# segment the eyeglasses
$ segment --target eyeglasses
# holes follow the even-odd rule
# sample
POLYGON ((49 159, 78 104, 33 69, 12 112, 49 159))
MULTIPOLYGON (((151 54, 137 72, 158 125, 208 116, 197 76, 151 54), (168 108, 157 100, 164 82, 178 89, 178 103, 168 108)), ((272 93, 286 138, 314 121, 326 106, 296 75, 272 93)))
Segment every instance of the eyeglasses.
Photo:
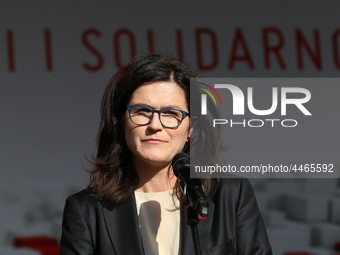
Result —
POLYGON ((187 116, 189 116, 189 113, 182 110, 177 109, 173 108, 165 108, 161 110, 156 110, 149 108, 151 107, 140 105, 134 105, 132 106, 128 106, 127 109, 129 113, 129 117, 132 122, 137 125, 147 125, 152 121, 153 117, 153 115, 155 112, 159 114, 159 118, 160 122, 164 127, 169 128, 176 128, 182 123, 183 119, 187 116))

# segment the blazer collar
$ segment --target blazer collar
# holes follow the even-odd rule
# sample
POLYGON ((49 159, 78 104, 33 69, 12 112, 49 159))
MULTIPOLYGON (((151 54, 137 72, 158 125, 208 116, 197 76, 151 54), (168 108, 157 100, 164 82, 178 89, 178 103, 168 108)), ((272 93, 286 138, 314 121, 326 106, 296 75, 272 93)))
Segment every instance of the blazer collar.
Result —
MULTIPOLYGON (((134 192, 132 191, 127 199, 121 204, 112 210, 105 208, 103 210, 107 229, 113 246, 117 255, 135 254, 134 255, 144 254, 142 242, 140 233, 134 192)), ((190 255, 194 254, 193 244, 190 227, 187 223, 187 208, 183 206, 181 209, 181 255, 190 255)), ((214 212, 214 204, 209 202, 209 213, 207 219, 201 220, 198 225, 198 229, 202 251, 206 249, 207 241, 210 234, 214 212)))
POLYGON ((139 225, 138 221, 136 205, 134 193, 132 191, 127 199, 121 204, 116 207, 112 210, 105 208, 103 210, 104 215, 108 232, 113 246, 115 250, 117 255, 123 255, 132 254, 137 255, 144 254, 141 237, 139 230, 139 225))

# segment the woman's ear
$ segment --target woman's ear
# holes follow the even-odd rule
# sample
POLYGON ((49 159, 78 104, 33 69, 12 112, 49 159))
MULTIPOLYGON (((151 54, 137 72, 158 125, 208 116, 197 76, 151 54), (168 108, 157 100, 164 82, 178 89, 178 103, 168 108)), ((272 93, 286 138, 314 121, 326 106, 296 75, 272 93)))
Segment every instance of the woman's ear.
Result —
POLYGON ((188 133, 187 137, 186 142, 190 142, 190 137, 193 130, 193 127, 190 127, 188 133))
POLYGON ((191 135, 197 123, 197 117, 195 116, 191 117, 190 118, 190 126, 189 128, 186 142, 189 142, 190 140, 191 135))

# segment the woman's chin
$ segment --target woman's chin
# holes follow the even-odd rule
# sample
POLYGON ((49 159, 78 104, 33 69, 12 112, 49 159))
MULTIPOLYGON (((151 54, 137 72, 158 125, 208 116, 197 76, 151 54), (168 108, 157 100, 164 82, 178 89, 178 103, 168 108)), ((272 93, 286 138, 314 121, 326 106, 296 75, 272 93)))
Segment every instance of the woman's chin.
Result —
POLYGON ((154 166, 165 167, 171 164, 171 159, 168 159, 170 158, 159 155, 152 155, 154 156, 149 156, 141 159, 145 164, 149 164, 150 166, 154 166))

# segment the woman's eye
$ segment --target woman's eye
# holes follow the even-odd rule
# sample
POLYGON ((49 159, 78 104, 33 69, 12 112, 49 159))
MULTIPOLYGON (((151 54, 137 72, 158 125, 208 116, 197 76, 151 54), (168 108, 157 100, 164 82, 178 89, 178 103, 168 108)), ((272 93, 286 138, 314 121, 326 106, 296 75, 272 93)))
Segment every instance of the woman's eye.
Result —
POLYGON ((137 108, 135 112, 138 113, 147 113, 151 112, 151 110, 147 108, 137 108))
POLYGON ((173 110, 169 110, 161 112, 164 114, 162 115, 169 116, 173 116, 178 118, 179 116, 180 118, 181 113, 179 111, 173 110))

